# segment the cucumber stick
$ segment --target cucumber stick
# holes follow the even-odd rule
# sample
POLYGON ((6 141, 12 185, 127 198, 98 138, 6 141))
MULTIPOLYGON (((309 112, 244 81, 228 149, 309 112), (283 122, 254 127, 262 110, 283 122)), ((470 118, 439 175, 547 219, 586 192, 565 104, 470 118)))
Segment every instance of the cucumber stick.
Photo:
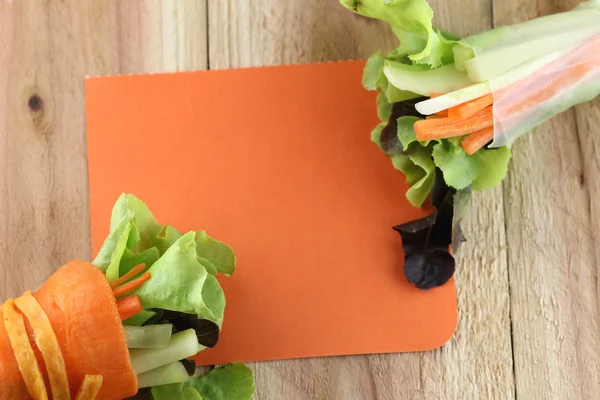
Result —
POLYGON ((468 78, 466 73, 458 71, 453 64, 451 64, 438 68, 427 70, 420 70, 409 65, 390 61, 386 61, 383 71, 390 84, 400 90, 412 92, 420 95, 427 96, 454 91, 473 84, 468 78))
POLYGON ((137 375, 154 369, 195 355, 201 349, 194 329, 190 329, 177 333, 171 336, 168 346, 162 348, 152 349, 130 349, 130 357, 133 369, 137 375))
POLYGON ((177 361, 138 375, 138 388, 142 388, 163 385, 184 382, 188 380, 189 376, 185 368, 181 362, 177 361))
POLYGON ((138 348, 162 348, 168 346, 172 335, 172 324, 158 324, 160 325, 136 326, 124 326, 124 328, 128 349, 138 348))

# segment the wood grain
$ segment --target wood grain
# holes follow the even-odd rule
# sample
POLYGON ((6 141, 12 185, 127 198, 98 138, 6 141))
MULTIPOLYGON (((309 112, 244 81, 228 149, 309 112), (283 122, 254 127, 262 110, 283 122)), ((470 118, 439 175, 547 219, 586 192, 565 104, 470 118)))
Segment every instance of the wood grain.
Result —
MULTIPOLYGON (((597 397, 600 381, 600 326, 598 282, 600 223, 600 99, 561 115, 518 142, 507 182, 500 188, 476 195, 464 225, 469 242, 461 248, 456 276, 460 318, 456 334, 445 347, 428 353, 340 357, 253 364, 257 382, 257 399, 514 399, 589 399, 597 397)), ((207 0, 155 0, 133 1, 101 0, 17 0, 0 2, 0 298, 19 295, 23 290, 39 286, 55 269, 69 259, 90 257, 85 141, 84 76, 161 72, 313 62, 364 58, 377 49, 391 49, 396 43, 386 26, 356 16, 341 8, 336 0, 207 0)), ((431 1, 439 27, 463 36, 490 28, 492 23, 506 24, 573 7, 575 0, 536 1, 494 0, 493 8, 490 0, 431 1)))
MULTIPOLYGON (((598 219, 599 169, 599 139, 600 101, 580 106, 554 118, 532 133, 518 140, 514 147, 514 156, 505 188, 506 217, 509 261, 517 396, 524 399, 595 399, 600 388, 600 316, 598 306, 598 249, 597 242, 600 224, 598 219)), ((576 5, 577 1, 550 1, 524 2, 513 0, 496 0, 494 4, 496 26, 514 23, 539 16, 568 10, 576 5)))
POLYGON ((26 289, 36 288, 59 266, 69 259, 90 257, 89 220, 86 167, 84 78, 88 75, 103 75, 204 69, 207 63, 205 3, 196 1, 155 0, 143 2, 21 0, 12 2, 0 1, 0 156, 2 167, 0 171, 0 266, 0 297, 16 296, 26 289))
MULTIPOLYGON (((456 336, 442 349, 422 354, 380 355, 285 361, 255 364, 258 399, 405 399, 514 398, 514 386, 510 332, 509 305, 502 194, 501 188, 475 196, 474 204, 465 223, 466 234, 478 240, 466 244, 461 251, 457 276, 460 319, 456 336)), ((315 0, 299 2, 264 0, 259 3, 240 0, 209 0, 209 51, 211 68, 226 68, 364 58, 379 49, 387 50, 396 44, 388 29, 379 23, 356 16, 341 8, 336 0, 315 0)), ((466 2, 464 8, 442 1, 432 2, 439 26, 462 35, 491 28, 491 2, 474 0, 466 2)))

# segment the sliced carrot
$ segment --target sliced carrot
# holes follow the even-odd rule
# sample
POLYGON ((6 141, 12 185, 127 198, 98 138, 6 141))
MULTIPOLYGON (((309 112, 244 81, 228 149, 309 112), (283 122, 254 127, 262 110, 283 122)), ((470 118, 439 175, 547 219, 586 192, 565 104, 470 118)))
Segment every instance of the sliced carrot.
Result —
POLYGON ((569 54, 550 64, 547 68, 543 68, 535 72, 531 75, 496 92, 494 96, 497 103, 506 95, 510 93, 523 91, 526 92, 532 92, 531 95, 516 104, 514 104, 505 112, 506 116, 513 116, 537 107, 542 103, 560 94, 561 90, 567 89, 580 81, 590 74, 597 72, 600 67, 600 35, 589 42, 569 54), (559 72, 554 76, 549 77, 547 70, 554 70, 559 72), (550 82, 547 81, 551 78, 550 82))
POLYGON ((102 386, 103 380, 103 375, 85 375, 84 379, 77 394, 76 400, 95 400, 102 386))
POLYGON ((448 114, 448 110, 443 110, 435 114, 433 115, 435 115, 443 117, 447 117, 449 116, 448 114))
POLYGON ((4 305, 3 310, 3 315, 4 325, 21 374, 29 395, 35 400, 47 400, 48 396, 46 387, 42 373, 34 352, 28 337, 23 316, 19 313, 15 307, 15 303, 13 299, 8 299, 4 305))
POLYGON ((121 296, 128 292, 132 291, 136 289, 148 280, 150 279, 150 274, 147 272, 142 275, 142 276, 123 285, 117 288, 113 289, 113 296, 117 297, 121 296))
MULTIPOLYGON (((87 262, 81 261, 72 261, 62 267, 50 277, 34 296, 46 313, 52 325, 65 359, 71 394, 75 395, 81 386, 86 374, 94 374, 103 375, 103 385, 95 399, 99 400, 124 399, 133 396, 137 391, 137 378, 131 364, 122 322, 117 309, 116 300, 103 272, 98 268, 87 262)), ((0 380, 4 373, 0 368, 0 380)))
POLYGON ((414 125, 417 140, 422 141, 443 139, 465 135, 493 126, 493 110, 491 105, 472 116, 465 119, 443 118, 417 121, 414 125))
POLYGON ((137 314, 143 310, 139 297, 136 295, 130 295, 117 300, 117 308, 122 321, 132 317, 137 314))
POLYGON ((594 67, 587 64, 581 64, 560 73, 560 75, 555 77, 551 82, 540 90, 535 92, 523 101, 513 105, 507 112, 507 115, 515 115, 529 109, 533 106, 540 106, 538 105, 556 96, 563 90, 574 85, 582 79, 589 73, 594 73, 596 68, 600 65, 594 67))
POLYGON ((49 380, 53 400, 71 400, 68 378, 64 358, 57 339, 48 317, 30 291, 26 291, 24 295, 15 300, 15 304, 26 318, 34 334, 35 342, 42 355, 47 372, 49 380))
POLYGON ((432 120, 436 119, 447 118, 436 114, 432 114, 434 115, 430 115, 425 118, 428 120, 432 120))
POLYGON ((142 272, 145 268, 145 264, 142 263, 134 267, 129 271, 122 276, 111 283, 111 288, 115 288, 126 282, 132 278, 136 275, 142 272))
POLYGON ((467 136, 461 140, 461 146, 467 154, 472 155, 483 147, 488 143, 494 138, 494 127, 492 126, 478 131, 471 134, 467 136))
POLYGON ((448 109, 448 116, 453 118, 457 118, 464 119, 474 115, 484 109, 493 104, 494 98, 492 94, 488 94, 479 98, 464 103, 448 109))

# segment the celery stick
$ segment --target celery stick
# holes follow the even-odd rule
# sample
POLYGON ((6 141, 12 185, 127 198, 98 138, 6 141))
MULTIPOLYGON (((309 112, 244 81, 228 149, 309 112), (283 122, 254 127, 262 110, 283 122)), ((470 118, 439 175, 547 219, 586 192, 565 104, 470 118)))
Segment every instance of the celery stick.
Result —
POLYGON ((475 57, 464 62, 464 65, 469 79, 475 82, 481 82, 495 78, 502 75, 511 69, 523 63, 542 56, 551 52, 559 50, 577 43, 582 43, 596 34, 600 34, 600 22, 595 25, 578 31, 565 34, 558 34, 550 36, 537 38, 533 40, 525 42, 518 42, 508 47, 504 47, 496 50, 488 51, 480 55, 475 51, 475 57))
POLYGON ((130 358, 134 370, 138 375, 151 370, 192 356, 198 353, 202 346, 200 346, 194 329, 189 329, 172 335, 167 347, 156 349, 134 349, 130 350, 130 358))
POLYGON ((478 98, 505 87, 518 81, 525 78, 546 65, 560 58, 572 50, 572 48, 568 48, 563 50, 554 52, 514 68, 505 74, 491 81, 477 83, 473 85, 433 98, 420 102, 415 105, 417 111, 424 115, 431 115, 445 110, 458 105, 478 98))
POLYGON ((422 95, 429 96, 433 94, 445 93, 459 89, 468 86, 472 84, 465 73, 458 71, 452 64, 429 70, 420 70, 408 65, 387 61, 383 69, 384 74, 388 79, 389 83, 398 89, 408 91, 422 95))
POLYGON ((455 66, 458 71, 465 72, 466 70, 465 66, 465 62, 475 57, 475 53, 473 49, 469 47, 464 46, 460 44, 456 44, 453 48, 455 66))
POLYGON ((179 361, 148 371, 137 376, 138 380, 138 388, 142 388, 163 385, 184 382, 188 380, 189 376, 185 368, 180 361, 179 361))
POLYGON ((128 348, 160 348, 168 346, 169 344, 172 332, 172 324, 158 324, 160 325, 136 326, 124 326, 124 329, 128 348))

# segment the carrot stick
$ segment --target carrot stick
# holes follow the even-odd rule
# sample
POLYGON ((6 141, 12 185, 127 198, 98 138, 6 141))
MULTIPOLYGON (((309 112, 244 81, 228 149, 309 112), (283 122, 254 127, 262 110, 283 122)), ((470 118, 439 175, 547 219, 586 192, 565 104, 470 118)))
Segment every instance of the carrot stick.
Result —
POLYGON ((471 155, 479 150, 488 143, 494 138, 494 127, 492 126, 478 131, 471 134, 462 139, 461 144, 462 147, 467 154, 471 155))
POLYGON ((588 74, 596 72, 600 66, 600 58, 598 50, 600 46, 600 36, 596 36, 593 40, 564 57, 552 63, 555 70, 559 71, 548 83, 548 68, 543 68, 529 76, 495 93, 495 101, 498 102, 507 94, 513 92, 526 91, 524 92, 532 91, 532 94, 524 100, 512 105, 505 114, 509 116, 515 115, 533 108, 559 94, 561 90, 569 88, 585 78, 588 74), (530 88, 537 89, 533 92, 530 88))
POLYGON ((112 282, 110 286, 113 289, 119 286, 135 276, 141 272, 145 269, 145 264, 143 263, 134 267, 129 271, 119 278, 112 282))
POLYGON ((113 289, 113 296, 117 297, 121 296, 126 293, 136 289, 144 283, 150 278, 150 274, 146 271, 143 275, 136 279, 124 284, 121 286, 113 289))
POLYGON ((143 310, 139 297, 136 295, 131 295, 118 299, 116 303, 117 307, 121 320, 125 320, 137 314, 143 310))
POLYGON ((420 120, 414 123, 414 127, 417 140, 422 141, 435 140, 465 135, 493 126, 493 108, 489 106, 472 116, 465 119, 443 118, 438 119, 420 120))
POLYGON ((76 400, 95 400, 99 392, 102 387, 103 379, 103 375, 90 375, 86 374, 84 379, 77 394, 76 400))
POLYGON ((448 110, 443 110, 435 114, 433 115, 435 115, 443 117, 447 117, 449 116, 448 114, 448 110))
POLYGON ((488 94, 474 100, 466 102, 451 108, 447 110, 449 117, 456 118, 464 119, 469 117, 475 114, 489 106, 493 104, 494 98, 492 94, 488 94))
POLYGON ((594 67, 585 64, 581 64, 567 70, 563 71, 544 88, 535 92, 523 101, 514 105, 508 110, 507 115, 513 115, 518 114, 530 108, 546 101, 557 95, 564 89, 574 85, 582 79, 589 73, 594 72, 594 67))
POLYGON ((432 120, 436 119, 447 118, 436 114, 432 114, 434 115, 430 115, 425 118, 428 120, 432 120))

